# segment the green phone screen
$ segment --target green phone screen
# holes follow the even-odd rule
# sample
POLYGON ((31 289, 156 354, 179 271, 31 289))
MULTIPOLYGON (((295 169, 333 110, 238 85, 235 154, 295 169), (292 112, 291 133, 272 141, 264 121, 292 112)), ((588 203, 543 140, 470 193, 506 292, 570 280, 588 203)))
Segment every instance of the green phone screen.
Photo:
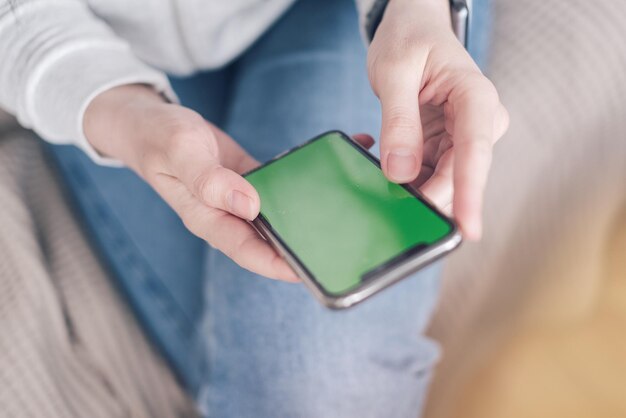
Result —
POLYGON ((378 166, 359 149, 339 132, 332 132, 322 136, 250 173, 246 177, 259 193, 261 201, 261 213, 277 234, 321 286, 330 294, 342 294, 358 286, 363 279, 363 275, 421 244, 429 245, 447 236, 452 230, 450 223, 403 187, 388 181, 378 166))

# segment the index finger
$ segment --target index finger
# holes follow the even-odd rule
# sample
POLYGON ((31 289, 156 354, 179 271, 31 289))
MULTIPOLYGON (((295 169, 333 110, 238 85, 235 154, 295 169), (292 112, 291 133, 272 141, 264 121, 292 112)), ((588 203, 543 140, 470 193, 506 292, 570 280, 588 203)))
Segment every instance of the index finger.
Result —
POLYGON ((480 239, 482 232, 482 223, 481 219, 483 195, 491 162, 494 139, 494 125, 499 102, 499 98, 494 86, 484 76, 480 75, 474 78, 467 80, 462 89, 453 90, 448 99, 448 104, 451 108, 453 121, 452 136, 454 147, 454 165, 453 182, 454 186, 453 209, 455 215, 466 238, 472 240, 480 239))

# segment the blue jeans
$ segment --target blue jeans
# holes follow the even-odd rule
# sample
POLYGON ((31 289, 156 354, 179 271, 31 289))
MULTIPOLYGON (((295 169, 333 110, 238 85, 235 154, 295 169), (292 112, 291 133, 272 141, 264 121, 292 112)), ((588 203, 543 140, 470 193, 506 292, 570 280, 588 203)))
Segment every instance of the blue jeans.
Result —
MULTIPOLYGON (((437 344, 422 336, 437 302, 441 265, 431 266, 356 307, 346 311, 329 311, 317 303, 302 286, 272 281, 242 270, 232 261, 188 232, 171 209, 140 179, 129 170, 98 167, 73 147, 53 146, 51 150, 72 201, 105 265, 148 335, 208 417, 415 417, 419 414, 438 353, 437 344)), ((252 155, 262 161, 321 132, 332 129, 378 133, 380 121, 379 105, 369 86, 365 69, 365 48, 359 36, 356 14, 351 0, 300 0, 258 41, 234 63, 223 69, 171 81, 183 104, 194 109, 232 135, 252 155)))

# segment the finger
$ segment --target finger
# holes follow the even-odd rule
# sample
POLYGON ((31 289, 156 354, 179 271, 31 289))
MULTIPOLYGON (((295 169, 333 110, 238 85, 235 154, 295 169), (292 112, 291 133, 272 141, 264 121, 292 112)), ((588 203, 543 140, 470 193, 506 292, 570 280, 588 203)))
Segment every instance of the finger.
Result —
POLYGON ((497 141, 505 134, 508 129, 510 123, 510 119, 509 114, 505 107, 501 104, 499 104, 498 109, 496 113, 495 124, 495 141, 497 141))
POLYGON ((176 147, 168 155, 172 175, 180 180, 198 200, 206 206, 226 211, 244 219, 251 220, 258 215, 260 208, 260 199, 254 187, 241 176, 234 171, 221 165, 219 152, 230 156, 228 161, 231 166, 236 164, 231 155, 233 154, 232 145, 222 142, 218 143, 223 149, 219 149, 217 139, 208 128, 206 131, 194 132, 194 136, 188 135, 176 141, 176 147))
POLYGON ((375 140, 374 139, 371 135, 363 133, 353 134, 352 137, 353 139, 362 146, 367 149, 369 149, 375 144, 375 140))
POLYGON ((381 162, 384 173, 390 180, 399 183, 408 183, 416 178, 420 170, 422 157, 422 143, 423 139, 419 105, 419 93, 421 81, 421 72, 416 70, 416 66, 400 66, 396 65, 383 72, 384 76, 376 81, 375 90, 380 100, 382 109, 381 152, 381 162))
POLYGON ((210 244, 235 261, 241 267, 267 277, 288 281, 299 281, 297 276, 282 257, 277 254, 267 241, 266 241, 246 222, 225 212, 213 211, 204 221, 200 220, 195 228, 210 244))
POLYGON ((424 183, 431 177, 434 171, 435 170, 431 167, 426 165, 422 165, 422 167, 418 176, 415 180, 410 183, 409 184, 414 188, 419 190, 424 183))
POLYGON ((422 167, 426 166, 435 167, 438 161, 445 151, 452 147, 452 141, 450 135, 444 131, 436 136, 426 139, 423 146, 423 156, 422 167))
POLYGON ((445 131, 436 136, 425 140, 423 148, 423 158, 422 167, 416 180, 410 184, 419 189, 433 174, 443 154, 452 147, 452 141, 449 135, 445 131))
POLYGON ((483 195, 491 162, 496 112, 499 105, 499 99, 494 87, 488 80, 481 76, 469 79, 463 89, 453 90, 448 101, 451 107, 453 118, 454 167, 453 179, 454 187, 453 210, 456 217, 466 238, 472 240, 480 239, 482 232, 481 212, 483 195))
POLYGON ((439 208, 443 210, 447 206, 452 202, 453 192, 453 149, 448 149, 441 157, 431 177, 420 187, 420 191, 439 208))
POLYGON ((181 181, 171 176, 161 175, 156 185, 156 189, 168 204, 175 210, 189 230, 232 259, 240 266, 263 276, 276 279, 295 282, 299 281, 298 277, 289 266, 254 229, 246 222, 239 218, 221 210, 207 207, 196 198, 181 181))

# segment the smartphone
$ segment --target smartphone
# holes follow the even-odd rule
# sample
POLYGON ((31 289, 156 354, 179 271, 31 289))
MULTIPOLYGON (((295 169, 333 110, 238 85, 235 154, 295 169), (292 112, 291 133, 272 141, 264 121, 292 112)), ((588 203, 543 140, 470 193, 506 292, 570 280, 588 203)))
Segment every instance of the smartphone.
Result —
POLYGON ((285 259, 319 301, 330 308, 339 309, 353 306, 453 250, 461 243, 461 237, 454 221, 442 213, 411 187, 388 182, 381 169, 379 160, 341 131, 330 131, 278 156, 244 176, 259 192, 261 204, 260 214, 252 223, 255 228, 285 259))

